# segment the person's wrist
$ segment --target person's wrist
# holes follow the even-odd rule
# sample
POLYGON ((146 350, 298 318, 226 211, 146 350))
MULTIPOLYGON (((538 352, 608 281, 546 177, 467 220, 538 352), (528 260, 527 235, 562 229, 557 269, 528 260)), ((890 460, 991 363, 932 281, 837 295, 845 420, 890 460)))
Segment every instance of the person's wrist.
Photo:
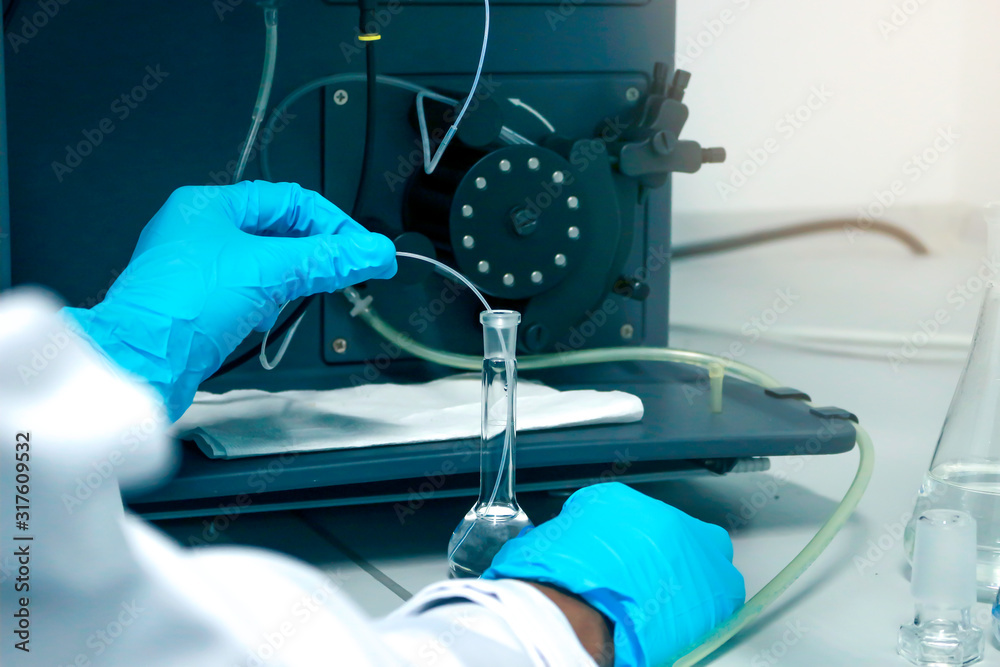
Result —
POLYGON ((580 597, 552 585, 526 580, 522 582, 530 585, 539 591, 557 606, 564 615, 576 634, 582 646, 600 667, 609 667, 614 664, 613 625, 610 620, 580 597))
POLYGON ((168 360, 150 351, 154 346, 149 344, 151 336, 147 327, 145 331, 132 331, 137 327, 143 327, 130 312, 116 307, 113 301, 107 299, 89 309, 67 307, 63 309, 63 315, 69 321, 68 327, 91 344, 100 353, 121 369, 145 382, 156 390, 169 412, 172 421, 180 416, 176 409, 170 410, 176 382, 168 360))

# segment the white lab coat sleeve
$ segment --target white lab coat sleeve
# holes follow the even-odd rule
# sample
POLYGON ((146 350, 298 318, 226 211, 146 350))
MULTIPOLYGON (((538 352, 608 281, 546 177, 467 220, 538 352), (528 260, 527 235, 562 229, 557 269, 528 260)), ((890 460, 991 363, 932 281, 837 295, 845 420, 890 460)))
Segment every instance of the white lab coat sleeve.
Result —
POLYGON ((449 580, 425 588, 394 612, 377 624, 376 628, 386 645, 413 665, 454 665, 501 666, 594 667, 595 663, 582 646, 565 616, 555 604, 535 588, 519 581, 449 580))
MULTIPOLYGON (((0 664, 9 667, 74 664, 98 667, 328 667, 407 667, 419 665, 544 665, 551 667, 593 665, 557 606, 531 587, 518 582, 450 581, 428 587, 383 621, 373 621, 345 595, 337 577, 277 553, 243 547, 184 548, 123 508, 118 480, 137 489, 169 474, 175 444, 168 436, 162 407, 151 391, 111 368, 89 345, 71 335, 52 300, 24 291, 0 301, 0 403, 0 442, 0 471, 15 469, 15 441, 30 455, 31 492, 30 593, 14 596, 8 561, 0 558, 0 628, 5 638, 0 647, 0 664), (14 644, 15 604, 27 611, 30 597, 30 644, 19 650, 14 644), (33 364, 44 344, 57 351, 29 383, 19 373, 33 364)), ((0 475, 0 538, 10 545, 15 521, 13 474, 0 475)))

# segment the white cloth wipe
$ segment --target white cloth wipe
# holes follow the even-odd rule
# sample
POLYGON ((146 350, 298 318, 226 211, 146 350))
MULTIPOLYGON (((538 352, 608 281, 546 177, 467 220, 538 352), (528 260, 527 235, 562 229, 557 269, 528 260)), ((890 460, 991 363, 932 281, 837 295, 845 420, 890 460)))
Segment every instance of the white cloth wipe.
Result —
MULTIPOLYGON (((480 431, 480 406, 481 378, 479 374, 463 374, 422 384, 374 384, 324 391, 288 391, 273 393, 257 390, 235 390, 220 394, 197 392, 194 403, 175 425, 179 437, 193 440, 210 458, 234 458, 290 452, 302 452, 479 437, 480 431)), ((635 422, 642 418, 644 408, 639 397, 620 391, 575 390, 560 391, 539 383, 519 380, 517 390, 517 431, 522 431, 582 425, 635 422)))

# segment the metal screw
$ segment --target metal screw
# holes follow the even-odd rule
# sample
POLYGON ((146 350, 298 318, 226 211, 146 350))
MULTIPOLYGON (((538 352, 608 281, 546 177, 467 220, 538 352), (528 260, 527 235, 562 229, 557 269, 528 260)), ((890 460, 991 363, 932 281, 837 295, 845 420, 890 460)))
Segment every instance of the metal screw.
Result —
POLYGON ((463 217, 468 218, 472 217, 473 213, 473 209, 471 205, 466 204, 462 206, 461 210, 463 217))
POLYGON ((480 273, 488 273, 490 270, 490 266, 489 262, 485 260, 480 260, 477 265, 477 268, 480 273))
POLYGON ((621 326, 620 330, 620 334, 623 339, 627 340, 631 340, 634 335, 634 328, 632 324, 626 323, 621 326))
POLYGON ((554 261, 555 265, 559 267, 563 267, 567 265, 567 260, 565 255, 561 253, 555 254, 554 261))
POLYGON ((564 175, 562 171, 557 171, 552 174, 552 179, 553 183, 558 184, 562 183, 564 180, 564 175))
POLYGON ((333 98, 334 102, 339 106, 346 104, 349 98, 347 91, 343 89, 339 89, 334 93, 333 98))
POLYGON ((541 284, 543 280, 543 274, 539 271, 536 270, 531 273, 530 276, 531 281, 536 284, 541 284))
POLYGON ((640 95, 640 91, 635 87, 629 87, 626 91, 625 95, 628 101, 634 101, 638 100, 640 95))
POLYGON ((578 239, 580 235, 580 231, 578 227, 574 226, 570 226, 567 230, 567 234, 570 239, 574 240, 578 239))
POLYGON ((503 172, 509 172, 511 168, 511 164, 509 160, 503 158, 499 163, 499 169, 503 172))
POLYGON ((503 284, 509 287, 513 286, 515 281, 514 276, 510 273, 506 273, 503 277, 503 284))
POLYGON ((528 159, 528 168, 533 171, 537 170, 540 166, 540 162, 537 157, 532 157, 528 159))
POLYGON ((475 179, 475 184, 478 190, 483 190, 487 187, 487 182, 484 177, 480 176, 475 179))
POLYGON ((570 209, 575 210, 579 208, 579 202, 578 198, 574 196, 570 196, 567 200, 567 205, 570 209))
POLYGON ((462 240, 463 246, 468 249, 471 249, 475 247, 475 239, 470 235, 465 235, 462 240))
POLYGON ((347 343, 346 339, 342 338, 337 338, 332 341, 332 347, 333 351, 339 354, 345 353, 347 349, 347 343))

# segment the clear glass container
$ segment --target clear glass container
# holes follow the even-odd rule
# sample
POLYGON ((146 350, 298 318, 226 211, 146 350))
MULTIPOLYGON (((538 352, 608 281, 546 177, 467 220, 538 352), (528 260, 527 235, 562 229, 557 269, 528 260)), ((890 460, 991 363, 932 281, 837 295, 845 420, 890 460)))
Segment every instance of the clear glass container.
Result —
POLYGON ((986 634, 971 622, 971 611, 977 597, 977 586, 975 577, 976 543, 976 523, 968 513, 954 510, 929 510, 919 516, 915 523, 913 570, 911 580, 911 589, 915 603, 913 622, 900 627, 897 640, 897 652, 913 664, 925 667, 942 667, 946 665, 970 665, 982 659, 986 634))
MULTIPOLYGON (((947 509, 968 512, 977 523, 977 583, 981 594, 988 595, 1000 588, 1000 276, 988 270, 976 274, 986 290, 968 359, 950 406, 927 474, 920 488, 911 520, 905 532, 906 553, 912 564, 915 521, 923 512, 932 509, 947 509)), ((985 269, 1000 261, 1000 205, 992 204, 986 208, 988 235, 988 258, 979 265, 985 269)))
POLYGON ((516 370, 515 348, 520 314, 514 311, 493 310, 484 312, 480 316, 484 334, 484 357, 482 378, 481 467, 479 499, 455 529, 448 546, 449 573, 451 577, 479 577, 490 565, 493 558, 506 541, 516 536, 525 528, 533 524, 517 503, 515 495, 515 440, 516 370))

